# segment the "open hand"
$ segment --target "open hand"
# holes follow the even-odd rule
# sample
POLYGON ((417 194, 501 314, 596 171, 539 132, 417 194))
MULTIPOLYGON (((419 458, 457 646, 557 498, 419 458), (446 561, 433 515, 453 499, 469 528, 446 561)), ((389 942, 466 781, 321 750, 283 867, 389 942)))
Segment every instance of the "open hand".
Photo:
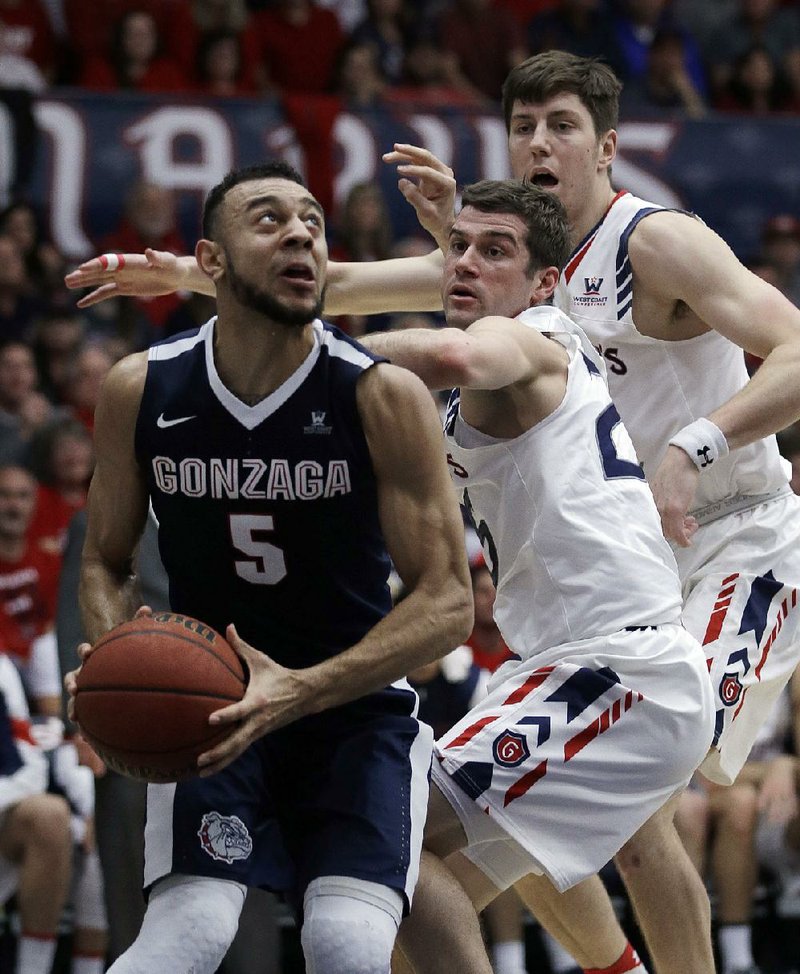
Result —
POLYGON ((80 298, 76 305, 82 309, 110 298, 121 296, 154 297, 174 292, 182 287, 183 273, 178 257, 170 253, 147 248, 143 254, 106 254, 92 258, 64 277, 65 283, 71 289, 91 287, 95 290, 80 298))
POLYGON ((398 188, 405 198, 414 208, 421 226, 432 235, 441 249, 446 250, 449 232, 454 218, 456 183, 452 169, 446 165, 428 150, 408 144, 396 143, 393 150, 382 155, 384 163, 398 163, 397 170, 399 175, 398 188))

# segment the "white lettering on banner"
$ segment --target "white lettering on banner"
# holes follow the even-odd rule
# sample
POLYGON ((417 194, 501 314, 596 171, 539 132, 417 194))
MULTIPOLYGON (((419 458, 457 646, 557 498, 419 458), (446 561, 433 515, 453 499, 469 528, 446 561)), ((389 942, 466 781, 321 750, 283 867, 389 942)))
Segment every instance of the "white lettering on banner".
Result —
POLYGON ((36 120, 40 128, 49 135, 52 141, 52 191, 49 198, 51 209, 51 236, 56 247, 68 256, 82 257, 91 253, 94 249, 81 224, 81 215, 84 203, 84 180, 86 169, 86 125, 80 114, 64 102, 44 101, 37 103, 34 108, 36 120))
POLYGON ((646 123, 621 123, 618 128, 619 141, 625 148, 625 152, 616 156, 613 166, 613 175, 615 187, 624 187, 635 195, 663 206, 684 209, 686 205, 677 194, 665 183, 651 173, 633 163, 626 157, 626 153, 644 151, 653 154, 662 154, 666 153, 677 132, 676 126, 668 123, 644 122, 646 123))
POLYGON ((419 135, 415 141, 417 145, 422 146, 429 150, 439 159, 448 166, 452 166, 454 152, 453 141, 453 134, 447 121, 432 115, 413 114, 408 117, 408 125, 419 135))
POLYGON ((185 106, 170 106, 155 110, 125 129, 124 140, 137 148, 140 154, 142 175, 166 187, 183 190, 197 190, 205 194, 233 167, 234 153, 232 133, 221 113, 208 108, 185 106), (195 138, 199 146, 196 160, 189 161, 177 159, 175 153, 176 140, 181 137, 195 138))
POLYGON ((484 116, 479 116, 475 121, 475 127, 479 140, 479 156, 482 174, 481 178, 492 179, 508 179, 511 175, 508 154, 508 138, 503 120, 499 118, 484 116))
POLYGON ((333 130, 334 138, 343 157, 341 167, 334 181, 334 200, 340 204, 346 197, 355 184, 373 180, 376 175, 376 165, 379 160, 379 150, 372 131, 361 119, 349 113, 341 113, 336 119, 333 130))
POLYGON ((16 163, 14 146, 15 138, 15 127, 13 118, 6 105, 0 102, 0 206, 8 205, 10 189, 16 179, 16 163))

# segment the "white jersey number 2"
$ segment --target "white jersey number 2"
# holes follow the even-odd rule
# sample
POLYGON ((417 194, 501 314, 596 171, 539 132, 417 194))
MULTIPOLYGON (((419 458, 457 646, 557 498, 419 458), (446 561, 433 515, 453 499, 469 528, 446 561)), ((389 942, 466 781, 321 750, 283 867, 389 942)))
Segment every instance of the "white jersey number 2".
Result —
POLYGON ((237 551, 247 556, 247 560, 235 560, 236 573, 242 578, 254 584, 273 585, 281 581, 287 574, 284 553, 279 547, 264 539, 263 536, 273 532, 274 528, 273 516, 269 515, 232 514, 229 518, 232 542, 237 551))

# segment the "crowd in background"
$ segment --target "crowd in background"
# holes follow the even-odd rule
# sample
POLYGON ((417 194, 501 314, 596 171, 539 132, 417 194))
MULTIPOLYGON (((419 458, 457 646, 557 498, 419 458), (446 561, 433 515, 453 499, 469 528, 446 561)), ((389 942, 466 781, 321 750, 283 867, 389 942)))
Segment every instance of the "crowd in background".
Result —
MULTIPOLYGON (((711 111, 764 114, 800 112, 800 2, 775 0, 407 0, 77 0, 0 0, 0 87, 39 92, 51 86, 76 86, 99 92, 138 91, 218 97, 329 95, 358 107, 409 96, 436 104, 493 105, 508 69, 528 55, 552 47, 607 59, 625 83, 621 109, 630 115, 699 117, 711 111)), ((80 311, 62 279, 71 262, 45 236, 43 214, 23 198, 0 211, 0 635, 3 651, 30 665, 37 640, 55 626, 59 577, 69 525, 84 504, 92 467, 92 419, 101 383, 115 361, 162 338, 203 323, 215 311, 211 298, 180 293, 152 299, 117 298, 80 311), (23 619, 13 579, 33 563, 41 583, 23 619), (9 470, 16 470, 15 494, 3 486, 9 470)), ((395 239, 380 185, 372 182, 356 184, 329 219, 331 257, 363 261, 427 251, 432 245, 425 236, 395 239)), ((729 792, 730 804, 695 789, 684 810, 684 832, 700 869, 709 866, 709 882, 726 889, 715 842, 732 834, 735 848, 757 848, 760 784, 729 792)), ((146 247, 188 254, 194 242, 182 238, 171 191, 152 182, 131 185, 118 226, 96 244, 97 252, 140 252, 146 247)), ((481 659, 481 639, 493 643, 489 655, 503 651, 491 629, 490 614, 474 637, 473 660, 462 654, 416 678, 433 721, 454 721, 480 687, 480 669, 496 665, 481 659)), ((774 213, 761 228, 759 252, 742 256, 750 268, 800 304, 800 214, 774 213)), ((405 315, 341 318, 336 323, 353 336, 373 329, 439 326, 439 315, 405 315)), ((788 756, 800 748, 800 716, 774 731, 762 760, 788 756)), ((781 450, 793 466, 793 488, 800 494, 800 428, 780 435, 781 450)), ((44 718, 56 714, 47 682, 36 669, 30 705, 44 718)), ((477 555, 473 562, 477 610, 488 577, 477 555)))

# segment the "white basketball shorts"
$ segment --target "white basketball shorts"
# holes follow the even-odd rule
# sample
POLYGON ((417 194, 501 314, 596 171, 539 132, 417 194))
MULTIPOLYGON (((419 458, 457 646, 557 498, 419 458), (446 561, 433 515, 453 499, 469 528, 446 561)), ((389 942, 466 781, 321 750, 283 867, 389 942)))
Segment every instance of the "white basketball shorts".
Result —
POLYGON ((561 891, 597 872, 676 790, 683 788, 710 746, 713 727, 713 697, 703 657, 697 642, 678 624, 624 630, 559 647, 557 664, 542 666, 541 658, 505 664, 494 676, 488 696, 435 744, 434 779, 453 806, 468 836, 466 854, 501 890, 528 871, 544 872, 561 891), (518 843, 530 857, 520 873, 514 861, 506 836, 518 843), (486 816, 507 835, 488 828, 486 816))

